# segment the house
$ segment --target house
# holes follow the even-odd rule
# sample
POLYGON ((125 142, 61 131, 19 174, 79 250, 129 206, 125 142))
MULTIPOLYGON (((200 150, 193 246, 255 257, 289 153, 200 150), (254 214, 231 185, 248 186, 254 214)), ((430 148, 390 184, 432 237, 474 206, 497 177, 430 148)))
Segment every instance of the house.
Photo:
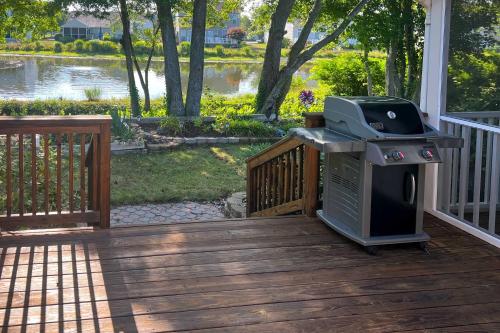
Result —
MULTIPOLYGON (((295 43, 298 39, 304 27, 298 22, 300 21, 296 21, 292 23, 288 22, 285 27, 285 38, 295 43)), ((326 32, 312 31, 311 32, 308 37, 308 42, 313 44, 318 42, 326 36, 326 32)), ((268 30, 264 35, 264 42, 267 43, 269 36, 268 30)))
MULTIPOLYGON (((241 12, 233 12, 229 14, 229 19, 221 26, 217 26, 211 27, 206 29, 205 40, 205 45, 215 45, 236 46, 238 45, 238 41, 234 39, 226 37, 230 28, 240 27, 241 19, 241 12)), ((182 21, 183 16, 179 15, 176 20, 176 32, 179 43, 184 41, 191 42, 191 34, 192 34, 190 26, 183 26, 182 21)))
POLYGON ((112 19, 102 19, 89 15, 70 15, 69 19, 61 25, 61 34, 65 37, 69 37, 75 39, 102 39, 107 34, 108 34, 116 38, 121 38, 122 32, 114 31, 112 27, 114 20, 112 19))

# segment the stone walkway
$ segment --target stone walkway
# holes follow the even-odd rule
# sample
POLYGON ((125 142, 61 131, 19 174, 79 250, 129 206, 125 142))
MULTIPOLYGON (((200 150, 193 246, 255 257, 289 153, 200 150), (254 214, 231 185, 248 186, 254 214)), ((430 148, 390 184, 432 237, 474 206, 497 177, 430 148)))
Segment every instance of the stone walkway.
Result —
POLYGON ((173 222, 184 221, 196 221, 220 219, 225 218, 223 212, 223 202, 207 203, 183 202, 179 203, 153 204, 121 206, 111 210, 111 225, 115 226, 149 224, 153 224, 173 222))

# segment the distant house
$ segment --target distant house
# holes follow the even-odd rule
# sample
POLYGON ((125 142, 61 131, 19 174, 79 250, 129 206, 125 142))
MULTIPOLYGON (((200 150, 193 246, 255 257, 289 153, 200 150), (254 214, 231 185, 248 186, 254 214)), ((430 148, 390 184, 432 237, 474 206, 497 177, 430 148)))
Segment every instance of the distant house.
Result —
MULTIPOLYGON (((205 42, 206 45, 216 45, 237 46, 239 41, 227 37, 228 30, 235 27, 240 27, 241 21, 241 16, 240 12, 234 12, 229 15, 229 19, 221 26, 217 27, 211 27, 206 29, 205 42)), ((182 16, 179 16, 176 21, 176 32, 179 43, 184 41, 191 42, 191 34, 192 34, 190 26, 183 26, 181 23, 182 16)))
MULTIPOLYGON (((304 27, 298 22, 290 23, 290 22, 286 24, 285 29, 286 33, 284 37, 290 40, 294 43, 297 41, 304 27)), ((326 36, 326 32, 311 31, 308 37, 308 42, 314 44, 321 40, 326 36)), ((269 33, 267 31, 264 35, 264 42, 268 42, 269 33)))
POLYGON ((65 37, 70 37, 74 39, 103 39, 104 35, 108 34, 116 38, 121 38, 122 32, 114 33, 112 27, 112 19, 101 19, 88 15, 82 15, 76 16, 72 15, 68 20, 61 25, 61 34, 65 37))

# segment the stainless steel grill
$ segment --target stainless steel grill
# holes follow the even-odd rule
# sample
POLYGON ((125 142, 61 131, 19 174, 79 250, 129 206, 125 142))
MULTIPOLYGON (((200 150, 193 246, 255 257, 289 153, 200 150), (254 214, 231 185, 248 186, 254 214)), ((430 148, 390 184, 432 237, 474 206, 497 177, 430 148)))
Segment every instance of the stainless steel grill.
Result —
POLYGON ((318 211, 318 216, 333 229, 374 251, 376 245, 400 243, 419 243, 424 246, 430 237, 423 231, 423 207, 426 164, 441 162, 440 149, 462 147, 462 139, 442 134, 426 123, 421 110, 413 103, 403 99, 391 97, 328 97, 325 102, 324 114, 326 127, 310 129, 302 128, 292 130, 291 135, 316 148, 325 154, 323 209, 318 211))

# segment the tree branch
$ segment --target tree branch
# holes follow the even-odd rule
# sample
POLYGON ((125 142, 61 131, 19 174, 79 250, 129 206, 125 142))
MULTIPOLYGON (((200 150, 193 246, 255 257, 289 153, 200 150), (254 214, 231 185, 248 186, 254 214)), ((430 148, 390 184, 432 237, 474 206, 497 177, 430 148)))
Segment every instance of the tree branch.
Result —
POLYGON ((303 50, 306 44, 315 22, 317 19, 321 11, 321 6, 322 0, 316 0, 306 22, 297 40, 291 48, 289 56, 290 62, 293 62, 294 58, 303 50))
POLYGON ((354 18, 363 8, 371 0, 361 0, 351 12, 347 16, 337 28, 330 34, 309 48, 298 55, 294 62, 289 65, 294 68, 298 65, 297 69, 304 63, 311 59, 314 55, 314 54, 320 50, 328 44, 336 40, 346 29, 350 24, 354 18))

